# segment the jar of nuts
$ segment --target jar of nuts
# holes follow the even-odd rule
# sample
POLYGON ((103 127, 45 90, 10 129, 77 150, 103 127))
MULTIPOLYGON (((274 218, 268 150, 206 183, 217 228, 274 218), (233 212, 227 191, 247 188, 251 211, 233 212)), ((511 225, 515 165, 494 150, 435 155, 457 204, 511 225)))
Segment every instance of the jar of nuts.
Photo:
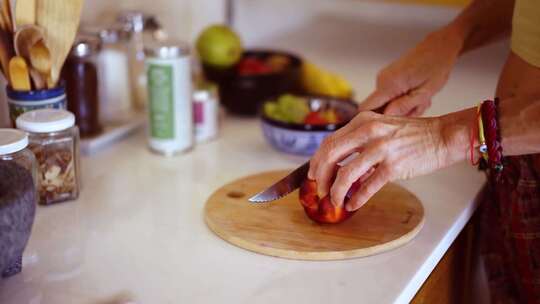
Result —
POLYGON ((16 127, 29 133, 29 147, 35 155, 38 165, 38 186, 39 204, 46 205, 75 199, 78 197, 80 189, 79 142, 79 131, 75 123, 75 118, 73 114, 65 110, 51 109, 41 109, 24 113, 16 119, 16 127))

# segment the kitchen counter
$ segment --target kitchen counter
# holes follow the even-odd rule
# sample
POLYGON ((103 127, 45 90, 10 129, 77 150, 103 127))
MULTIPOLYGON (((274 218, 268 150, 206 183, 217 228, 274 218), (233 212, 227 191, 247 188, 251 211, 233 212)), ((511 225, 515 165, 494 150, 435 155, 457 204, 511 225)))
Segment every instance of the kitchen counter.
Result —
MULTIPOLYGON (((314 262, 288 260, 256 254, 236 247, 220 239, 207 228, 203 220, 204 201, 220 186, 239 177, 268 170, 292 168, 302 163, 303 158, 284 155, 273 150, 263 141, 257 120, 225 117, 219 140, 197 146, 192 152, 172 158, 165 158, 149 152, 142 132, 94 156, 82 159, 84 188, 78 201, 38 209, 32 236, 24 257, 24 269, 21 274, 0 282, 0 304, 123 303, 128 300, 141 303, 406 303, 413 297, 475 210, 475 197, 483 183, 483 176, 468 164, 462 163, 435 173, 399 183, 418 196, 425 206, 425 226, 413 241, 395 250, 374 256, 344 261, 314 262)), ((372 88, 377 70, 424 35, 456 14, 456 10, 408 6, 372 4, 344 1, 307 7, 305 1, 297 1, 288 8, 275 8, 286 1, 243 1, 239 8, 237 26, 250 46, 275 46, 302 54, 316 63, 341 73, 353 83, 359 99, 367 95, 372 88), (270 31, 266 27, 272 20, 264 14, 271 5, 284 21, 270 31)), ((472 105, 493 94, 498 73, 507 48, 499 44, 464 56, 446 87, 434 100, 430 115, 440 114, 472 105)))

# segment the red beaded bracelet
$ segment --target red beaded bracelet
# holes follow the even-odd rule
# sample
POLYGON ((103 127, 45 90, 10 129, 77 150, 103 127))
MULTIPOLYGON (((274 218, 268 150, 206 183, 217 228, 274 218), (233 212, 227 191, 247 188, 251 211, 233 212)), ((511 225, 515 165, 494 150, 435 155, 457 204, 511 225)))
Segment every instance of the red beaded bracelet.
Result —
POLYGON ((488 160, 488 168, 497 173, 501 172, 503 169, 503 165, 502 161, 503 157, 498 118, 498 109, 499 99, 495 97, 495 101, 487 100, 483 102, 480 109, 482 118, 485 139, 487 148, 488 160))

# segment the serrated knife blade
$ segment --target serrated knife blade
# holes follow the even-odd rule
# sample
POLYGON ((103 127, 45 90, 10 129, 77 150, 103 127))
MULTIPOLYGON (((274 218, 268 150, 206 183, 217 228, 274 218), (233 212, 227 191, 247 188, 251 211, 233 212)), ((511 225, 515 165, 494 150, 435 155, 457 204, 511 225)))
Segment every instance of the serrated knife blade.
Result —
POLYGON ((295 190, 300 187, 302 183, 306 177, 309 169, 309 161, 304 164, 293 171, 288 175, 273 185, 250 198, 249 197, 249 201, 253 203, 264 203, 276 200, 281 198, 287 195, 295 190))

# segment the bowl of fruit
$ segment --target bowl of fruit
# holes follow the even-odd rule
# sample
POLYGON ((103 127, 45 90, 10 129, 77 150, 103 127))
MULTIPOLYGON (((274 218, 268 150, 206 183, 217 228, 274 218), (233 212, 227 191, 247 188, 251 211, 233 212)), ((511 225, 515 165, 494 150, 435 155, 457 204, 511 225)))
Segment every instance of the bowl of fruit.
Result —
POLYGON ((261 125, 264 137, 271 146, 282 152, 299 155, 310 156, 317 150, 324 138, 350 121, 357 114, 357 107, 355 103, 350 100, 327 97, 313 96, 304 96, 289 94, 283 94, 277 98, 264 102, 261 113, 261 125))
POLYGON ((225 68, 213 66, 203 63, 203 70, 207 79, 218 83, 220 99, 222 103, 229 112, 236 114, 250 116, 256 115, 262 103, 269 98, 273 96, 278 96, 287 92, 301 93, 301 72, 302 62, 300 58, 292 54, 286 52, 271 50, 250 50, 243 52, 241 58, 232 66, 225 68))

